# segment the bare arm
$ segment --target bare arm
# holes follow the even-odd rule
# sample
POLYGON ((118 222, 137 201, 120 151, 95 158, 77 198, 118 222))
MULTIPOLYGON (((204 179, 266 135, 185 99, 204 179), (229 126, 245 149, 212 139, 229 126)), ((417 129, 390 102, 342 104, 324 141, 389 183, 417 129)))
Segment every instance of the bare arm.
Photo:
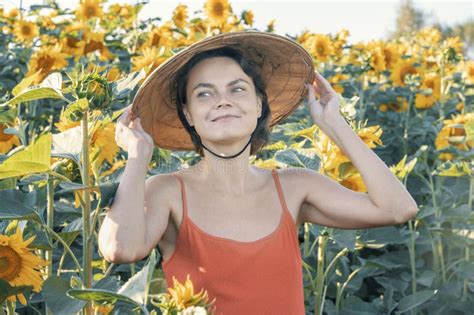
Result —
POLYGON ((131 261, 136 255, 136 250, 145 243, 145 232, 144 197, 146 172, 147 168, 144 161, 136 158, 130 158, 127 163, 112 205, 105 217, 99 231, 98 245, 101 252, 107 260, 119 263, 123 263, 131 261))
POLYGON ((166 228, 168 220, 170 207, 165 198, 159 198, 162 192, 167 192, 161 187, 168 187, 159 183, 161 178, 166 178, 166 176, 154 176, 145 180, 148 167, 153 152, 153 139, 143 129, 139 120, 130 121, 129 115, 131 106, 128 106, 117 122, 115 139, 118 145, 128 152, 128 160, 111 208, 107 213, 99 231, 98 245, 101 252, 107 260, 118 263, 128 263, 138 260, 147 255, 161 238, 166 228))

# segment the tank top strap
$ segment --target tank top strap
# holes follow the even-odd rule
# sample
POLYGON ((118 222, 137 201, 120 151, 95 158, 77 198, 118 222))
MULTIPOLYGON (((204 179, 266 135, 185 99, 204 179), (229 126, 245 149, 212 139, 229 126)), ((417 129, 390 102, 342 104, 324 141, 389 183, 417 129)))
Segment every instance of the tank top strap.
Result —
POLYGON ((280 202, 282 207, 282 210, 288 215, 289 215, 292 220, 293 221, 292 217, 287 207, 283 192, 280 182, 277 170, 276 169, 272 169, 272 175, 274 179, 277 190, 279 197, 280 202))
POLYGON ((175 173, 170 173, 179 180, 181 188, 181 192, 183 211, 183 222, 185 217, 186 219, 187 213, 187 205, 186 196, 185 187, 184 183, 182 179, 179 175, 175 173))

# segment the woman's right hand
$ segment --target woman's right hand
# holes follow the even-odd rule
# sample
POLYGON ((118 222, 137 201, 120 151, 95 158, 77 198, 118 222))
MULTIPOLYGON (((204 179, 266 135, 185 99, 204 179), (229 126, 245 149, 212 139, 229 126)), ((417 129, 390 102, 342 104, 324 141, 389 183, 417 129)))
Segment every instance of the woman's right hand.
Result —
POLYGON ((115 133, 115 141, 121 148, 128 152, 129 157, 135 158, 139 157, 144 158, 149 162, 152 156, 154 145, 153 139, 142 127, 140 120, 137 116, 136 120, 130 121, 130 114, 132 105, 129 105, 121 115, 117 121, 115 133))

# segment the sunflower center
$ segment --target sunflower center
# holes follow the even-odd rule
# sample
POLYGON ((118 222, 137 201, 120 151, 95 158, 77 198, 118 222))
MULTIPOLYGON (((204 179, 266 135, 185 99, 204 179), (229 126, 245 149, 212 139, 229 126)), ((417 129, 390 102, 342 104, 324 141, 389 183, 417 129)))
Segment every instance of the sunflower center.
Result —
POLYGON ((96 12, 97 11, 95 7, 96 6, 87 6, 85 10, 86 14, 84 15, 88 18, 92 17, 97 15, 96 12))
POLYGON ((0 246, 0 279, 4 279, 8 281, 13 279, 20 273, 21 267, 21 258, 16 251, 15 251, 9 246, 0 246))
POLYGON ((6 126, 4 125, 0 125, 0 142, 5 142, 11 139, 14 136, 11 134, 6 134, 3 132, 6 128, 6 126))
POLYGON ((21 29, 22 34, 26 36, 27 36, 31 35, 32 31, 31 27, 28 25, 23 25, 21 29))
POLYGON ((223 16, 224 9, 224 5, 223 7, 222 3, 216 3, 215 5, 214 3, 213 10, 213 14, 217 16, 223 16))
POLYGON ((325 46, 322 44, 318 44, 317 47, 317 51, 319 55, 325 55, 325 46))
POLYGON ((152 38, 151 45, 152 46, 158 46, 160 42, 161 38, 161 35, 157 34, 154 34, 152 38))
POLYGON ((69 48, 78 48, 78 44, 80 41, 79 39, 71 37, 67 37, 66 43, 69 48))
POLYGON ((44 56, 39 57, 37 63, 39 67, 40 69, 41 67, 41 73, 48 73, 52 68, 54 64, 55 60, 55 58, 48 55, 44 55, 44 56))
POLYGON ((426 82, 426 87, 430 88, 430 89, 434 90, 434 82, 430 80, 426 82))
POLYGON ((408 74, 416 74, 416 69, 414 67, 410 66, 406 66, 405 68, 404 66, 400 73, 400 81, 403 82, 404 82, 405 76, 408 74))

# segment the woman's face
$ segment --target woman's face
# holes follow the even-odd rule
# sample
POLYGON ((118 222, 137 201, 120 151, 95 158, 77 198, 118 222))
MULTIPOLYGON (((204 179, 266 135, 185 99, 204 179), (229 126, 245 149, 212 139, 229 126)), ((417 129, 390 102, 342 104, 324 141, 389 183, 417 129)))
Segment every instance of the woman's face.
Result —
POLYGON ((261 98, 257 96, 252 78, 246 75, 237 62, 227 57, 213 57, 201 61, 193 67, 190 71, 186 88, 187 100, 183 110, 190 125, 194 126, 202 141, 207 147, 207 142, 227 144, 243 142, 245 144, 257 125, 257 120, 261 115, 261 98), (235 117, 215 119, 223 115, 231 115, 235 117))

